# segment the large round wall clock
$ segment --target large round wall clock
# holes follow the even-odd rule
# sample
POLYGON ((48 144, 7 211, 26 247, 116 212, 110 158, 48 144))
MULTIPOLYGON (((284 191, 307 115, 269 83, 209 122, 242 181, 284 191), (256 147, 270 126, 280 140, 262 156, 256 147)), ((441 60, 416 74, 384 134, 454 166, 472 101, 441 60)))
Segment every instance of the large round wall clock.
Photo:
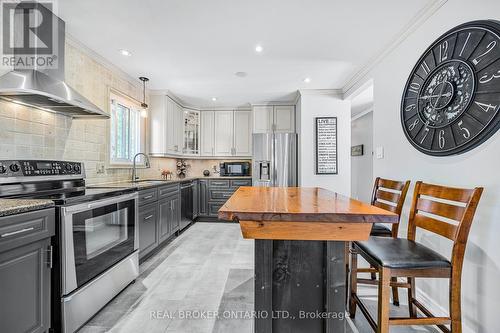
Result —
POLYGON ((463 153, 478 146, 494 134, 500 126, 500 22, 486 20, 465 23, 447 32, 435 41, 420 58, 410 74, 404 90, 401 107, 401 121, 406 136, 414 147, 425 154, 436 156, 444 156, 463 153))

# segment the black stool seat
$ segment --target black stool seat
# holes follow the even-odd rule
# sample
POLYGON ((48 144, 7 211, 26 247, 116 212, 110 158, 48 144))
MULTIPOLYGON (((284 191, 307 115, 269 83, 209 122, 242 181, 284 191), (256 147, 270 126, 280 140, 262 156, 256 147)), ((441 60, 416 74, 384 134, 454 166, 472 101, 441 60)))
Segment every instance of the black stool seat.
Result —
POLYGON ((372 227, 370 235, 373 236, 383 236, 390 237, 392 236, 391 229, 385 225, 383 224, 378 223, 374 223, 372 227))
POLYGON ((375 260, 380 266, 398 269, 440 268, 451 268, 451 263, 445 257, 429 248, 416 242, 410 240, 398 238, 376 237, 370 237, 368 241, 354 242, 356 248, 375 260))

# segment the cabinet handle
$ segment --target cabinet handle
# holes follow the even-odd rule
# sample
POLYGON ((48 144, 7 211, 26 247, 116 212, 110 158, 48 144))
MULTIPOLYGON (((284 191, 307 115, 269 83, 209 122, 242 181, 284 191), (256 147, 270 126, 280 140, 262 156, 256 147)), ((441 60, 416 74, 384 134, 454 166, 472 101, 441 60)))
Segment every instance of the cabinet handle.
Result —
POLYGON ((144 218, 145 221, 151 219, 153 216, 153 214, 150 215, 144 218))
POLYGON ((2 238, 18 234, 28 232, 34 230, 34 227, 28 227, 30 228, 26 228, 18 230, 11 232, 5 233, 0 236, 2 238))
POLYGON ((153 196, 154 195, 149 195, 142 198, 146 200, 152 198, 153 196))
POLYGON ((47 265, 51 270, 53 267, 53 247, 51 246, 49 246, 47 250, 47 265))

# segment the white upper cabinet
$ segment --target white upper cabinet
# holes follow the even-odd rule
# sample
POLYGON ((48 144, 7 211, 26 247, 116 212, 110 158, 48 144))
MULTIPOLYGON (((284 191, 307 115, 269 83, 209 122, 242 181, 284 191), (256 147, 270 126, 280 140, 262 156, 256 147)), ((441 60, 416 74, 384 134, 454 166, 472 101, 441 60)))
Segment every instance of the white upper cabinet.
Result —
POLYGON ((201 111, 201 150, 200 152, 202 156, 214 156, 214 137, 215 133, 214 120, 214 111, 201 111))
POLYGON ((173 127, 174 135, 174 146, 176 154, 182 154, 184 145, 184 113, 182 107, 176 103, 174 103, 174 120, 173 124, 174 128, 173 127))
POLYGON ((200 112, 195 110, 184 108, 183 111, 183 128, 184 134, 183 153, 186 155, 199 155, 200 149, 200 112))
POLYGON ((150 141, 149 150, 150 154, 155 155, 163 155, 166 151, 166 113, 165 104, 166 100, 165 96, 161 95, 151 95, 150 101, 149 116, 149 125, 150 141))
POLYGON ((234 144, 233 155, 238 156, 251 156, 252 154, 252 112, 250 111, 234 111, 234 144))
POLYGON ((253 133, 267 133, 272 131, 273 117, 273 106, 254 106, 253 109, 253 133))
POLYGON ((286 133, 295 132, 295 106, 274 106, 274 132, 282 132, 286 133))
POLYGON ((295 132, 295 106, 292 105, 288 106, 253 106, 253 133, 269 133, 274 131, 277 132, 291 133, 295 132))
POLYGON ((181 154, 184 146, 184 116, 182 107, 167 96, 161 95, 152 95, 149 119, 150 133, 150 147, 149 152, 153 155, 176 155, 181 154))
POLYGON ((234 155, 233 135, 234 131, 233 115, 234 111, 215 111, 215 134, 214 151, 214 155, 219 156, 230 156, 234 155))

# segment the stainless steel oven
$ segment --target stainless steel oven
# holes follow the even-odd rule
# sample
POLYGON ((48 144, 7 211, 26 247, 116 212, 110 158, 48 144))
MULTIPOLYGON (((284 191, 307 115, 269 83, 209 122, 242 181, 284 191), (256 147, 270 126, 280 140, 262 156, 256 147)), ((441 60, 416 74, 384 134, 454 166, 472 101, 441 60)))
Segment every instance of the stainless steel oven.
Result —
POLYGON ((129 193, 99 200, 60 207, 61 230, 60 234, 61 268, 61 332, 74 332, 96 313, 132 281, 138 276, 138 193, 129 193))
POLYGON ((61 208, 62 225, 61 234, 63 275, 62 282, 62 291, 65 296, 82 286, 138 249, 137 232, 137 192, 105 199, 61 208))

